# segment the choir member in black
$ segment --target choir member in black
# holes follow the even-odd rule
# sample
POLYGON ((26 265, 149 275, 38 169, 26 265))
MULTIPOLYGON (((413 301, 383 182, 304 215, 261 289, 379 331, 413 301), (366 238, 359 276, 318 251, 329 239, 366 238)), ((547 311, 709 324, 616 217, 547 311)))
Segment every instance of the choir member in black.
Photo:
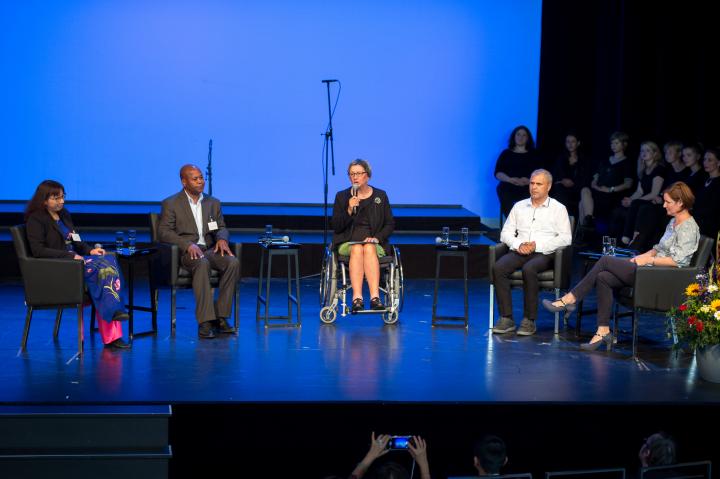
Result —
POLYGON ((501 208, 502 215, 507 216, 515 203, 526 198, 530 179, 531 173, 542 166, 536 153, 532 136, 528 128, 521 125, 513 129, 509 139, 509 147, 502 152, 497 160, 494 174, 499 183, 496 189, 501 208))
POLYGON ((697 144, 693 144, 684 147, 682 153, 682 161, 689 170, 688 175, 685 181, 696 196, 703 186, 707 176, 703 168, 703 157, 704 153, 702 145, 697 144))
POLYGON ((565 205, 569 215, 577 218, 578 214, 578 204, 580 200, 580 192, 582 188, 586 186, 589 178, 588 161, 580 151, 581 142, 576 134, 572 133, 568 133, 565 138, 565 151, 558 157, 553 171, 554 183, 552 190, 553 192, 553 198, 565 205))
POLYGON ((610 138, 610 148, 613 153, 608 159, 602 162, 593 177, 590 186, 581 189, 581 200, 578 212, 583 219, 583 224, 588 227, 594 227, 595 217, 607 217, 620 203, 622 199, 634 186, 634 179, 636 175, 636 164, 628 159, 625 154, 629 140, 628 135, 622 132, 614 132, 610 138))
POLYGON ((699 226, 701 234, 709 237, 713 239, 717 239, 720 228, 720 213, 718 210, 720 206, 720 148, 711 148, 706 150, 703 163, 704 169, 708 176, 701 187, 698 192, 695 206, 694 215, 699 226))

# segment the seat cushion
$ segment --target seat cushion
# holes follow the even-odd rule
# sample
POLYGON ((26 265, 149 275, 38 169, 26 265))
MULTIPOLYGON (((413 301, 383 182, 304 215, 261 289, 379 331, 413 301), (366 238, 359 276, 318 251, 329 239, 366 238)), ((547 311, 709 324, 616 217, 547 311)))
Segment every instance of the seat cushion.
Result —
MULTIPOLYGON (((183 267, 179 267, 178 272, 178 278, 192 278, 192 276, 191 272, 183 267)), ((217 278, 220 276, 218 271, 214 269, 211 269, 210 273, 210 277, 213 278, 217 278)))
MULTIPOLYGON (((538 280, 542 282, 550 282, 554 281, 554 270, 550 269, 542 272, 538 276, 538 280)), ((519 270, 514 272, 511 276, 511 281, 522 281, 522 271, 519 270)))

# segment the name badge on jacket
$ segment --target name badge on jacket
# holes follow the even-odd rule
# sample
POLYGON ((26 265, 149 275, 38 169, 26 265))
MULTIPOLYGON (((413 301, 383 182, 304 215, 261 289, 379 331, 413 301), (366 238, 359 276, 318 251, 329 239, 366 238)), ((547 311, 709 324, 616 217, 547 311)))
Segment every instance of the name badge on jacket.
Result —
POLYGON ((208 222, 208 230, 212 232, 218 230, 218 226, 216 221, 213 220, 208 222))
POLYGON ((72 241, 76 242, 80 242, 81 240, 80 234, 73 232, 71 234, 72 241))

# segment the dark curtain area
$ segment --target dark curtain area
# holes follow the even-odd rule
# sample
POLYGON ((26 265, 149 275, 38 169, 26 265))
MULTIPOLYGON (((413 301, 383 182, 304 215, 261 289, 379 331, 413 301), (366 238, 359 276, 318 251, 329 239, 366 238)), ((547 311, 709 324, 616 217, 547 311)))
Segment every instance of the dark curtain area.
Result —
POLYGON ((652 140, 660 145, 674 138, 686 143, 699 141, 706 147, 720 145, 720 88, 718 48, 720 44, 720 3, 699 1, 663 2, 608 0, 577 1, 569 0, 544 0, 543 5, 540 86, 537 142, 548 160, 562 150, 566 130, 576 130, 582 138, 585 152, 596 160, 609 155, 609 135, 616 130, 625 131, 631 138, 628 156, 636 159, 641 141, 652 140))

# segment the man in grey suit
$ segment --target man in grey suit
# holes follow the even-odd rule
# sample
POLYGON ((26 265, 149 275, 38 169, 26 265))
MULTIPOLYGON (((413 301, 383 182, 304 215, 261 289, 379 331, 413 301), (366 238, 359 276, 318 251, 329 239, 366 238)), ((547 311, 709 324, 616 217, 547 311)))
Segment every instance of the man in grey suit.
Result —
POLYGON ((225 226, 220 200, 202 194, 206 183, 198 166, 187 164, 180 169, 180 177, 184 190, 162 201, 162 209, 158 232, 160 241, 178 245, 182 255, 181 264, 192 273, 192 282, 196 304, 196 318, 199 324, 198 336, 205 339, 214 338, 216 331, 220 333, 234 333, 234 329, 230 327, 226 320, 231 314, 234 291, 239 275, 239 261, 230 250, 228 242, 229 233, 225 226), (211 267, 221 273, 217 303, 213 304, 213 297, 209 277, 211 267))

